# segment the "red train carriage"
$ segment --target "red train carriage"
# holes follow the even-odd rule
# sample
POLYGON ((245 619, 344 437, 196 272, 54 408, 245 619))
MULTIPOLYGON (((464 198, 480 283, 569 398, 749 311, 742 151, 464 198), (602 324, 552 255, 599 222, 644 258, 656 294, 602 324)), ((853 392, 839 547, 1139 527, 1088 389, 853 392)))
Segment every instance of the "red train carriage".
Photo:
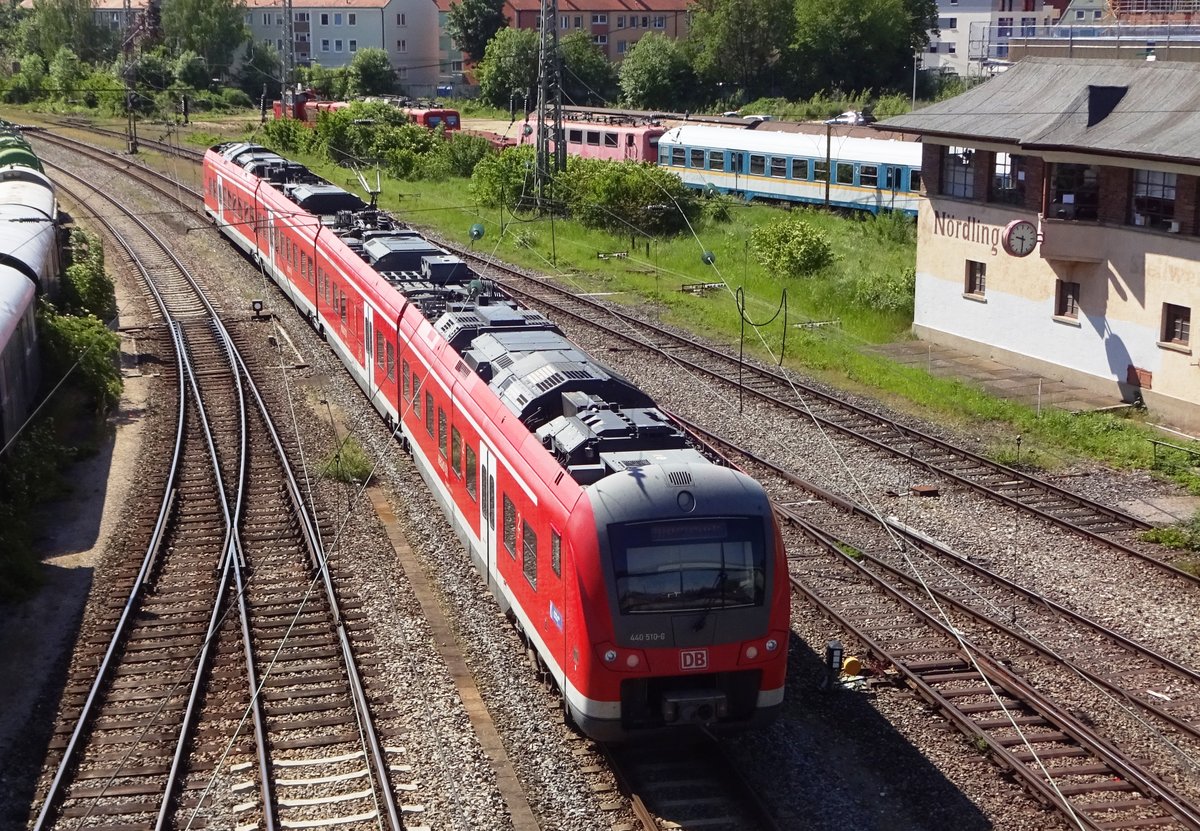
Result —
POLYGON ((401 435, 420 471, 484 578, 559 685, 569 715, 585 733, 600 739, 629 738, 698 723, 721 731, 767 721, 783 703, 790 600, 782 545, 766 494, 749 476, 709 462, 645 394, 577 349, 542 314, 516 304, 466 264, 352 195, 262 147, 228 143, 212 148, 205 157, 205 209, 227 236, 256 260, 327 340, 380 413, 401 435))
POLYGON ((412 122, 422 125, 430 129, 434 129, 440 126, 447 132, 461 130, 461 121, 458 111, 450 108, 430 107, 403 107, 404 111, 412 122))
MULTIPOLYGON (((628 160, 658 163, 658 140, 667 130, 661 125, 653 123, 630 123, 598 121, 564 120, 563 127, 568 153, 572 155, 616 161, 628 160)), ((535 117, 526 122, 520 134, 520 144, 536 144, 538 122, 535 117)))

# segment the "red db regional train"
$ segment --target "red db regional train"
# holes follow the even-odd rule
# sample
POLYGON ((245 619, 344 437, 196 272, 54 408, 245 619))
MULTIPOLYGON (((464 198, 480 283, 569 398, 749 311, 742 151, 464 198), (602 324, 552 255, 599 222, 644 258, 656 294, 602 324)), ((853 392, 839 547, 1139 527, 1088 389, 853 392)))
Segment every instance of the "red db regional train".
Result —
POLYGON ((783 701, 789 626, 789 591, 782 541, 762 486, 740 472, 709 462, 644 392, 576 348, 544 315, 519 305, 464 263, 361 199, 260 146, 235 142, 211 148, 204 161, 206 211, 229 238, 258 261, 328 342, 391 428, 398 431, 422 475, 496 596, 560 687, 569 717, 588 735, 601 740, 630 739, 686 725, 732 730, 767 721, 783 701))

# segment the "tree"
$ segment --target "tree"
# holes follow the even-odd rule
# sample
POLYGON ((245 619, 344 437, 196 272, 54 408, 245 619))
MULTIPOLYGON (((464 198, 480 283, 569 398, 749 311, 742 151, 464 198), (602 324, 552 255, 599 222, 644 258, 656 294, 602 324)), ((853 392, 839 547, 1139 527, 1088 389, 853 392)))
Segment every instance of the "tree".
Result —
POLYGON ((625 106, 648 109, 671 109, 692 98, 695 79, 686 54, 678 41, 665 35, 651 32, 638 40, 620 65, 619 80, 622 102, 625 106))
POLYGON ((488 103, 497 107, 509 107, 512 103, 533 99, 536 95, 539 39, 537 31, 530 29, 517 29, 505 28, 497 33, 488 44, 483 59, 477 67, 477 74, 482 98, 488 103))
POLYGON ((693 7, 693 19, 687 45, 692 54, 692 64, 700 78, 718 85, 732 83, 737 89, 718 93, 719 98, 728 98, 738 91, 749 99, 772 93, 772 88, 782 77, 776 78, 776 70, 792 37, 794 17, 792 0, 699 0, 693 7))
POLYGON ((839 88, 845 91, 863 91, 902 87, 910 77, 914 51, 923 51, 928 41, 928 31, 937 29, 937 8, 934 0, 796 0, 796 22, 793 54, 799 91, 802 96, 826 89, 839 88))
POLYGON ((41 55, 48 56, 56 55, 61 47, 69 47, 83 62, 90 63, 115 55, 112 32, 97 26, 89 0, 35 0, 30 34, 41 55))
POLYGON ((209 71, 217 75, 227 74, 232 67, 234 55, 250 36, 244 22, 245 6, 238 0, 164 0, 161 16, 164 36, 179 51, 189 49, 202 56, 209 71))
POLYGON ((384 95, 396 92, 396 75, 385 50, 377 48, 364 48, 357 52, 348 69, 347 76, 347 96, 384 95))
POLYGON ((211 76, 202 58, 192 50, 184 50, 176 59, 173 66, 176 79, 180 85, 196 90, 207 90, 211 84, 211 76))
POLYGON ((563 69, 563 91, 565 100, 576 105, 601 105, 616 98, 617 88, 617 71, 589 34, 579 31, 568 35, 560 40, 563 69))
POLYGON ((247 46, 246 53, 238 69, 236 80, 237 88, 241 90, 253 101, 258 101, 263 94, 265 84, 267 99, 272 100, 279 98, 281 93, 282 59, 274 44, 251 42, 247 46))
POLYGON ((345 97, 346 83, 346 71, 342 68, 334 68, 322 66, 319 62, 314 62, 308 67, 297 67, 297 81, 301 86, 312 89, 321 97, 328 100, 337 100, 345 97))
POLYGON ((450 6, 446 21, 446 30, 454 43, 470 60, 478 62, 484 58, 487 46, 497 33, 508 26, 508 21, 504 14, 504 0, 461 0, 450 6))
POLYGON ((87 75, 88 71, 73 51, 68 46, 62 46, 55 54, 49 65, 49 70, 45 86, 46 90, 57 99, 65 101, 73 97, 87 75))

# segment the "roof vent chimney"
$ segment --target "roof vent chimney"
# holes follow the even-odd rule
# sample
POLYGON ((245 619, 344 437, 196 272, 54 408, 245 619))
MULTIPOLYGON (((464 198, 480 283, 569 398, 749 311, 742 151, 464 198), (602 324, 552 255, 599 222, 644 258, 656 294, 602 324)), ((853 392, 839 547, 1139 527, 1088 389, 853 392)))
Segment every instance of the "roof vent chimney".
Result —
POLYGON ((1088 85, 1088 114, 1087 127, 1092 127, 1108 117, 1118 105, 1128 91, 1128 86, 1102 86, 1088 85))

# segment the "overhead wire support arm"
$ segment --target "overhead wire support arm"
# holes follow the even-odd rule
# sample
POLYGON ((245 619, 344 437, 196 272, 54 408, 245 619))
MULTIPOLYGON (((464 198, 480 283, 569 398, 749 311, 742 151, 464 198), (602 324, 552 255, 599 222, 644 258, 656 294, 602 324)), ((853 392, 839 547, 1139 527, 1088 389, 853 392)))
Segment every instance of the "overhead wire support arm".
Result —
POLYGON ((557 28, 558 18, 558 0, 541 0, 541 33, 539 51, 536 160, 534 179, 539 209, 553 208, 546 192, 555 173, 566 168, 566 146, 563 140, 562 111, 562 71, 557 28))

